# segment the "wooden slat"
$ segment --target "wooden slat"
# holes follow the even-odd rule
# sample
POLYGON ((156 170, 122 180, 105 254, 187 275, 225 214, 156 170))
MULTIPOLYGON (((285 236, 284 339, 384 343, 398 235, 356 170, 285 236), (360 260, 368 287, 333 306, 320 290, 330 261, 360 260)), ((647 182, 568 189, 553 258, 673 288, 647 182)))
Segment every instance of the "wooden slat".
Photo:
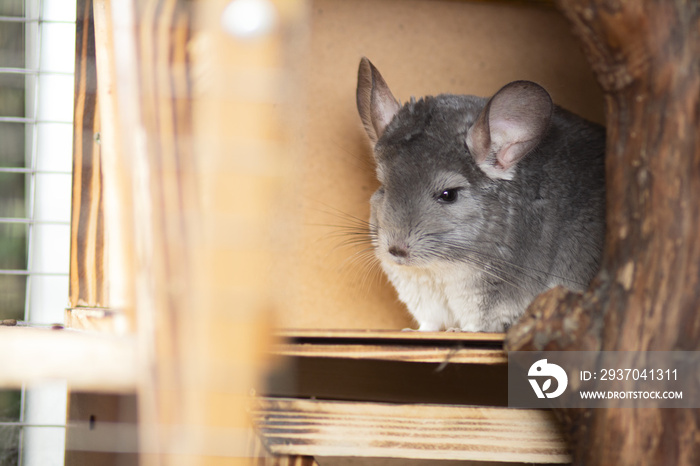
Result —
POLYGON ((266 398, 257 399, 251 412, 255 427, 268 450, 276 454, 323 456, 351 456, 461 460, 556 463, 570 463, 568 448, 551 413, 547 411, 443 405, 407 405, 266 398))
POLYGON ((100 147, 98 137, 100 130, 99 106, 96 91, 95 45, 92 0, 80 0, 78 4, 78 14, 76 24, 76 61, 73 152, 73 172, 69 301, 72 307, 81 306, 106 306, 106 284, 104 276, 105 248, 100 147))
POLYGON ((438 363, 501 364, 507 363, 507 355, 502 349, 503 333, 414 332, 379 330, 321 330, 289 329, 277 332, 278 339, 284 340, 273 347, 273 353, 280 356, 354 359, 438 363))
POLYGON ((504 333, 495 333, 449 332, 429 332, 382 330, 334 329, 285 329, 278 332, 279 337, 287 339, 352 339, 375 340, 391 340, 414 341, 422 340, 478 342, 503 342, 505 335, 504 333))
POLYGON ((386 345, 310 344, 278 344, 273 349, 273 354, 281 356, 294 357, 316 357, 411 362, 442 363, 497 364, 507 364, 507 355, 503 350, 495 349, 483 349, 465 348, 400 346, 386 345))
POLYGON ((119 337, 68 330, 53 330, 49 328, 19 327, 0 327, 0 354, 4 355, 0 371, 0 386, 6 388, 20 388, 23 384, 52 379, 67 380, 71 389, 94 392, 119 393, 133 393, 136 388, 136 347, 134 338, 119 337))

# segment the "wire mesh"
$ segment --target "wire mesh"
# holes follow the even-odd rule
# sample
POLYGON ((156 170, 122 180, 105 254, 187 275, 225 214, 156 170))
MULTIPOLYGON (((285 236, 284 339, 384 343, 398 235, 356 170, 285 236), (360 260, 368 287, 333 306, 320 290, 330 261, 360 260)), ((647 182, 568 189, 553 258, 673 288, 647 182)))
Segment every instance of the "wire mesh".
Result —
MULTIPOLYGON (((0 320, 13 319, 39 323, 61 320, 68 293, 68 252, 69 248, 73 81, 75 26, 75 1, 55 0, 3 0, 0 4, 0 273, 0 320), (69 55, 54 52, 58 49, 70 50, 69 55)), ((20 390, 0 390, 0 466, 43 464, 62 464, 63 450, 42 447, 59 443, 65 439, 66 384, 50 386, 26 387, 20 390)))

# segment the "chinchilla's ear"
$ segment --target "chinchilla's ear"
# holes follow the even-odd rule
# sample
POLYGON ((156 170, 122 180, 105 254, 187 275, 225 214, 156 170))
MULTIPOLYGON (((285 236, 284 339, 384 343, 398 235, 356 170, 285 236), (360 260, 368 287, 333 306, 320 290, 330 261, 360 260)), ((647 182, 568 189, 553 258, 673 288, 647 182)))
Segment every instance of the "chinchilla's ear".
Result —
POLYGON ((358 111, 370 140, 374 146, 383 133, 386 127, 401 107, 392 94, 389 88, 379 72, 367 58, 363 57, 360 62, 358 73, 358 78, 356 96, 358 111))
POLYGON ((490 99, 473 125, 467 132, 466 143, 477 164, 491 179, 513 179, 516 164, 538 145, 547 131, 552 114, 553 106, 551 98, 547 91, 536 83, 525 81, 516 81, 506 85, 490 99))

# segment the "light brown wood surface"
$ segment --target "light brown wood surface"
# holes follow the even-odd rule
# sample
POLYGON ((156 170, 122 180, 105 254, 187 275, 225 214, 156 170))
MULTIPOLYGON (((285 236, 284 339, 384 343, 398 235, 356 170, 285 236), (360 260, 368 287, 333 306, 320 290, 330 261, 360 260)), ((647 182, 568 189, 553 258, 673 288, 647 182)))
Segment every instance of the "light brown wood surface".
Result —
POLYGON ((502 350, 503 333, 435 332, 421 332, 369 330, 319 330, 289 329, 277 333, 278 343, 273 346, 273 354, 280 356, 295 357, 337 358, 348 359, 438 363, 507 364, 507 354, 502 350))
POLYGON ((390 342, 405 341, 431 341, 477 343, 479 342, 502 343, 505 337, 505 333, 469 332, 429 332, 362 329, 309 329, 289 328, 276 331, 276 335, 281 338, 299 340, 312 340, 317 341, 332 340, 383 341, 390 342))
POLYGON ((281 344, 273 346, 273 354, 280 356, 295 357, 314 357, 337 358, 365 360, 378 360, 412 362, 443 363, 499 364, 507 364, 507 356, 503 350, 444 348, 435 347, 421 348, 401 346, 359 345, 329 344, 325 345, 313 344, 281 344))
POLYGON ((566 463, 570 460, 565 441, 558 433, 558 427, 551 413, 544 411, 462 406, 368 403, 264 398, 256 401, 251 410, 256 429, 270 452, 278 454, 329 456, 349 456, 475 460, 566 463))
POLYGON ((108 306, 108 280, 105 276, 106 258, 105 233, 105 221, 103 205, 102 148, 100 134, 102 128, 100 108, 96 85, 95 46, 92 1, 79 1, 78 5, 77 20, 74 122, 70 265, 70 279, 69 302, 72 307, 83 306, 108 306))

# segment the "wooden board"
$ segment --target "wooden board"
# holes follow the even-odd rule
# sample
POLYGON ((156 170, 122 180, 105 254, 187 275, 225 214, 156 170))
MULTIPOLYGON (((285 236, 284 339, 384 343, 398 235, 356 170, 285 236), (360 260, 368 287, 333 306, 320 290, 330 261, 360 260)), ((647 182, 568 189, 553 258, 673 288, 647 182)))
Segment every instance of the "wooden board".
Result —
POLYGON ((340 358, 350 359, 437 363, 502 364, 507 363, 507 354, 502 350, 503 334, 499 333, 419 332, 386 331, 378 330, 285 330, 277 333, 283 341, 273 346, 273 353, 280 356, 295 357, 340 358))
POLYGON ((422 340, 476 342, 497 342, 502 344, 505 334, 503 333, 490 333, 480 332, 476 333, 468 332, 428 332, 383 330, 341 329, 283 329, 278 331, 278 335, 283 338, 308 340, 313 339, 339 339, 390 340, 415 341, 422 340))
POLYGON ((269 451, 275 454, 321 456, 348 456, 525 462, 556 463, 568 463, 570 459, 566 444, 551 413, 547 411, 441 405, 358 403, 272 398, 259 398, 250 410, 254 425, 269 451))
POLYGON ((273 354, 281 356, 294 357, 318 357, 356 359, 366 360, 370 359, 377 360, 412 362, 466 364, 502 364, 507 363, 507 356, 504 351, 495 349, 491 350, 455 348, 398 346, 364 345, 342 345, 288 344, 278 344, 273 349, 273 354))

